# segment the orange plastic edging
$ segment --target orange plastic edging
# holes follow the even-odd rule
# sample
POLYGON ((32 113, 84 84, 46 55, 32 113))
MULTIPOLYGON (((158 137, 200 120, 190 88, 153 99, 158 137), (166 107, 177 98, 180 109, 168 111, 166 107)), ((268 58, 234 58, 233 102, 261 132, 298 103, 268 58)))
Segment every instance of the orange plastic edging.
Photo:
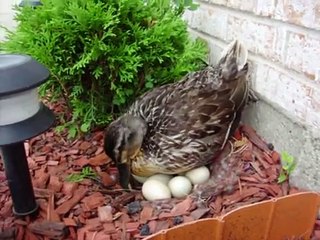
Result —
POLYGON ((188 240, 268 240, 280 240, 289 239, 292 237, 299 237, 305 239, 309 239, 314 225, 318 210, 320 201, 319 194, 312 192, 307 192, 303 193, 298 193, 253 204, 236 209, 223 216, 217 218, 203 219, 171 228, 160 232, 145 238, 145 240, 171 240, 175 239, 188 240))

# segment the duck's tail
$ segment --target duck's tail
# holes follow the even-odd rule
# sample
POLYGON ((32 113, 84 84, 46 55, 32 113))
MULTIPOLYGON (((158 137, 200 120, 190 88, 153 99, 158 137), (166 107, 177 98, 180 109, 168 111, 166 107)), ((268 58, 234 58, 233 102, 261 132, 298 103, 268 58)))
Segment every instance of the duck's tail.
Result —
POLYGON ((246 47, 241 43, 237 40, 235 40, 229 44, 224 50, 221 55, 221 56, 220 60, 218 64, 220 65, 221 69, 221 73, 225 81, 233 81, 237 79, 241 78, 247 75, 248 71, 248 62, 247 64, 248 56, 248 51, 246 47))
POLYGON ((232 41, 224 50, 221 55, 219 63, 221 67, 223 76, 226 81, 230 81, 238 80, 238 84, 243 85, 248 89, 247 103, 253 103, 258 101, 259 99, 253 89, 249 88, 249 83, 247 82, 248 66, 248 51, 246 47, 242 43, 237 40, 232 41))
POLYGON ((248 61, 247 63, 248 55, 248 51, 244 45, 237 40, 235 40, 223 51, 222 56, 218 64, 221 71, 220 73, 225 85, 230 89, 232 89, 231 95, 229 96, 234 105, 235 116, 234 121, 230 124, 231 129, 230 134, 232 134, 237 127, 240 121, 243 110, 248 101, 249 91, 249 85, 247 77, 248 71, 248 61))

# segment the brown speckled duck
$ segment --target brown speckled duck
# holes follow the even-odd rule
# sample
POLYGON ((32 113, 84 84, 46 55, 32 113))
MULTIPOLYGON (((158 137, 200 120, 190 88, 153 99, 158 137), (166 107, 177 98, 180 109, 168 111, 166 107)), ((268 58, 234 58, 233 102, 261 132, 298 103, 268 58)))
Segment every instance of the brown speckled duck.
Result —
POLYGON ((126 113, 113 122, 106 128, 104 148, 106 153, 115 163, 119 169, 120 183, 124 188, 128 188, 129 181, 131 174, 138 176, 147 177, 157 173, 172 174, 178 174, 208 164, 224 147, 227 141, 239 124, 242 111, 247 101, 249 92, 247 77, 248 68, 247 59, 247 50, 237 39, 225 49, 219 62, 213 66, 208 66, 202 70, 187 74, 181 81, 161 86, 144 94, 136 100, 126 113))

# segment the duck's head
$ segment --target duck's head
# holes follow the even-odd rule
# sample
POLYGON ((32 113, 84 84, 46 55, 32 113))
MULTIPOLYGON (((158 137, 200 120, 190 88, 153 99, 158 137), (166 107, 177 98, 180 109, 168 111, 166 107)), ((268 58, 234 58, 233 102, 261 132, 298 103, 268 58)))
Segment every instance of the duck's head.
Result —
POLYGON ((140 149, 145 135, 147 130, 146 123, 141 118, 128 115, 123 115, 108 126, 105 131, 104 142, 104 149, 106 154, 110 157, 117 167, 119 172, 119 177, 120 185, 124 188, 128 188, 131 172, 131 161, 138 153, 140 149))

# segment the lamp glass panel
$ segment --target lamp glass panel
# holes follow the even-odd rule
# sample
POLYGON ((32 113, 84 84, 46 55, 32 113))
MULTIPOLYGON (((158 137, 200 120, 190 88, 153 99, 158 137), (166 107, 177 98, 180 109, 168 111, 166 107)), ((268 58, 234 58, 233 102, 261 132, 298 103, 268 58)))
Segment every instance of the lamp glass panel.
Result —
POLYGON ((35 115, 39 111, 40 107, 40 103, 39 101, 37 88, 14 94, 8 95, 0 98, 0 126, 12 124, 25 120, 35 115))

